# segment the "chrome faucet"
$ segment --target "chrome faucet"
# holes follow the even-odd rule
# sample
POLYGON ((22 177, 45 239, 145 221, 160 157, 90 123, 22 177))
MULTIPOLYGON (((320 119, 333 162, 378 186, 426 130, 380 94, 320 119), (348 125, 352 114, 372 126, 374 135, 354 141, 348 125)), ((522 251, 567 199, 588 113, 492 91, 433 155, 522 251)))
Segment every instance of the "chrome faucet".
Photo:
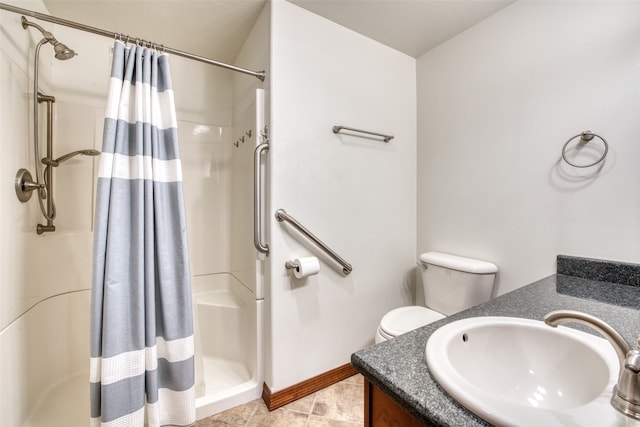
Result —
POLYGON ((617 384, 613 389, 611 403, 614 408, 629 417, 640 420, 640 336, 638 336, 636 346, 634 350, 621 335, 609 325, 600 319, 588 314, 576 311, 566 310, 560 310, 551 312, 544 316, 544 322, 553 327, 569 322, 579 323, 590 327, 598 332, 611 343, 617 353, 620 364, 620 371, 617 384))

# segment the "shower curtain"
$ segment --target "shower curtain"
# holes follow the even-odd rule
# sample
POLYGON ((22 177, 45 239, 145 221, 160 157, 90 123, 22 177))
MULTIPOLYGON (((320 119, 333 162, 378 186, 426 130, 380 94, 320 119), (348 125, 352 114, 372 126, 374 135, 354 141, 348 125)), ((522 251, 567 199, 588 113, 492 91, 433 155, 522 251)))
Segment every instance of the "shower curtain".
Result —
POLYGON ((116 40, 114 51, 97 187, 92 290, 90 360, 91 426, 186 426, 195 423, 194 350, 189 267, 176 120, 168 56, 138 45, 127 46, 116 40))

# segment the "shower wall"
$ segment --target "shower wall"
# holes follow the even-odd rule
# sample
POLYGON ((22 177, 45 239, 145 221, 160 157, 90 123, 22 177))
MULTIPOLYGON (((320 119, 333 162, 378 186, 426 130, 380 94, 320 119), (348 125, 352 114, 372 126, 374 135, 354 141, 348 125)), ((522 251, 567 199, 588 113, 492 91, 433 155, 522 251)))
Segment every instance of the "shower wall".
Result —
MULTIPOLYGON (((32 140, 32 103, 33 53, 39 35, 22 29, 19 15, 1 11, 0 18, 0 138, 3 142, 3 155, 0 161, 0 174, 5 184, 0 187, 0 203, 3 208, 0 215, 0 357, 0 383, 7 385, 0 393, 0 412, 3 424, 14 426, 22 425, 30 412, 38 404, 37 396, 65 378, 71 378, 80 370, 85 370, 88 353, 87 336, 76 325, 87 325, 86 312, 76 311, 84 305, 88 308, 92 243, 91 223, 93 180, 93 159, 71 160, 56 175, 56 190, 70 188, 55 192, 59 219, 56 223, 59 233, 36 236, 35 228, 41 217, 35 196, 27 205, 17 201, 12 183, 19 167, 34 170, 32 140)), ((78 111, 72 127, 79 130, 73 132, 61 131, 55 153, 60 154, 79 148, 94 147, 94 121, 91 111, 78 111)), ((53 56, 47 45, 41 49, 41 88, 45 93, 54 95, 51 83, 53 56)), ((74 110, 58 110, 59 129, 65 129, 74 110)), ((34 10, 47 12, 39 2, 29 2, 34 10)))
MULTIPOLYGON (((56 232, 38 236, 34 228, 41 219, 36 197, 24 205, 17 200, 13 187, 14 175, 20 167, 34 171, 32 140, 32 106, 33 52, 40 35, 21 29, 20 15, 2 11, 0 18, 0 138, 3 142, 3 154, 0 158, 0 174, 5 184, 0 187, 0 256, 0 383, 7 385, 0 393, 0 415, 3 425, 21 425, 37 404, 36 399, 50 386, 88 370, 88 315, 91 280, 92 233, 95 175, 99 159, 77 156, 54 171, 54 195, 57 207, 56 232)), ((233 234, 248 227, 234 220, 233 203, 236 196, 231 185, 234 178, 234 167, 232 109, 233 73, 174 56, 171 60, 182 157, 192 276, 201 276, 236 271, 248 288, 253 286, 255 266, 253 258, 238 261, 231 250, 234 241, 233 234)), ((50 45, 41 47, 40 89, 56 98, 54 125, 54 154, 58 156, 80 148, 101 148, 103 118, 110 68, 112 40, 44 22, 49 30, 80 54, 70 61, 54 61, 50 45)), ((43 3, 13 1, 17 6, 47 13, 43 3)))
MULTIPOLYGON (((57 207, 56 232, 39 236, 35 232, 35 226, 41 220, 36 198, 25 204, 18 202, 12 184, 1 186, 3 251, 1 266, 0 330, 34 304, 50 296, 89 287, 91 263, 94 170, 98 159, 77 157, 55 170, 54 195, 57 207)), ((190 239, 194 275, 230 271, 231 263, 227 249, 230 245, 230 192, 232 133, 231 126, 232 86, 230 73, 180 58, 172 58, 173 85, 180 88, 175 95, 186 174, 191 184, 197 180, 197 188, 189 187, 185 191, 192 224, 190 239), (201 198, 197 194, 204 191, 220 197, 221 202, 212 202, 213 197, 201 198), (193 158, 209 160, 195 168, 189 167, 193 158)), ((50 24, 58 38, 69 42, 81 54, 68 62, 53 61, 50 47, 46 44, 41 50, 40 83, 45 93, 55 96, 54 154, 58 155, 81 148, 101 148, 103 114, 110 68, 110 51, 113 42, 108 39, 50 24)), ((0 11, 2 30, 0 41, 2 67, 1 130, 6 149, 0 164, 6 182, 12 183, 18 169, 24 167, 34 171, 32 140, 32 67, 34 46, 40 35, 21 29, 20 15, 0 11)), ((28 2, 28 6, 45 13, 44 5, 37 9, 35 2, 28 2)), ((45 142, 41 132, 41 152, 45 142)), ((13 2, 19 6, 25 7, 24 2, 13 2)))

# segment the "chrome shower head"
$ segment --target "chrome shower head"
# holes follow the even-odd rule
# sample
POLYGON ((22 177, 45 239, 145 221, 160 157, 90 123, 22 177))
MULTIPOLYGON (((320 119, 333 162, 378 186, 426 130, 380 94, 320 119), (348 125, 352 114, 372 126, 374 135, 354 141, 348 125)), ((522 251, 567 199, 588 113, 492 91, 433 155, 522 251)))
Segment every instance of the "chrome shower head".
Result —
POLYGON ((23 28, 26 29, 30 26, 32 26, 39 30, 43 35, 44 39, 45 40, 54 46, 54 54, 55 58, 61 60, 65 60, 73 58, 77 53, 56 39, 51 32, 47 31, 37 24, 29 21, 22 15, 21 21, 23 28))
POLYGON ((64 44, 56 41, 54 45, 54 55, 56 59, 63 60, 67 60, 73 58, 77 53, 71 49, 69 48, 64 44))

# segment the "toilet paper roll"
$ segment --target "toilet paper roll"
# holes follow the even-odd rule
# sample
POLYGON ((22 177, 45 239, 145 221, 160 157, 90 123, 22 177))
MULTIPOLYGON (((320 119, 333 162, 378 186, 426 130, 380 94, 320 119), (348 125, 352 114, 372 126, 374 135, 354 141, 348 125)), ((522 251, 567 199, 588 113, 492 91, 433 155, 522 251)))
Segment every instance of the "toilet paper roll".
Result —
POLYGON ((294 259, 294 263, 296 266, 293 270, 295 278, 303 278, 312 275, 318 274, 320 267, 318 259, 315 257, 303 257, 294 259))

